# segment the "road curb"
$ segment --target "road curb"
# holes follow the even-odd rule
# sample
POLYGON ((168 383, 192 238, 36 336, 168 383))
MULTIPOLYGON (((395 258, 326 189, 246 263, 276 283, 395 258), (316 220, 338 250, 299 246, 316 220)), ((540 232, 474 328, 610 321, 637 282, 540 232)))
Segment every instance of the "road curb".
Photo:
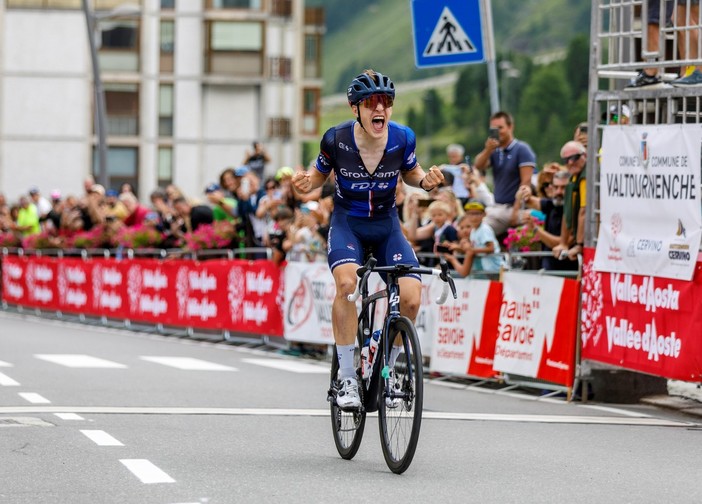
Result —
POLYGON ((654 395, 642 398, 640 402, 646 404, 662 408, 679 411, 682 413, 697 417, 702 418, 702 402, 690 398, 664 395, 654 395))

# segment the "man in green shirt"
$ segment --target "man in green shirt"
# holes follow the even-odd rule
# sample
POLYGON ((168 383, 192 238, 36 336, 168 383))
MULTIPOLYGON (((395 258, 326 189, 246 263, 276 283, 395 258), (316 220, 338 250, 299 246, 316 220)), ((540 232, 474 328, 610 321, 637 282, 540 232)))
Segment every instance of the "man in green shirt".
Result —
POLYGON ((18 212, 17 221, 15 229, 21 232, 23 236, 28 236, 40 233, 41 229, 40 228, 39 218, 36 206, 30 202, 26 196, 22 196, 19 200, 20 207, 18 212))

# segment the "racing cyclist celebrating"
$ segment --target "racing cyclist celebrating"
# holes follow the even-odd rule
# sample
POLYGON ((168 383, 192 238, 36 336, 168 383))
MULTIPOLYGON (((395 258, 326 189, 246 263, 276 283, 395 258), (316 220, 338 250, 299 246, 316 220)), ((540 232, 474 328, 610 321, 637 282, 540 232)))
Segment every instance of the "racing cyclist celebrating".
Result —
MULTIPOLYGON (((307 193, 323 185, 333 169, 335 176, 335 193, 328 240, 328 261, 336 286, 336 293, 332 308, 332 322, 340 370, 341 387, 337 396, 337 405, 343 409, 359 408, 361 404, 354 361, 354 355, 357 327, 357 313, 355 304, 348 301, 346 297, 354 292, 357 281, 356 271, 364 262, 364 247, 372 246, 379 266, 388 266, 398 263, 419 265, 413 249, 403 234, 395 202, 396 187, 400 176, 409 185, 430 191, 443 182, 443 176, 438 167, 432 166, 426 174, 417 162, 415 152, 415 134, 410 128, 390 121, 395 93, 394 84, 388 77, 372 70, 366 70, 352 80, 347 90, 347 98, 355 119, 330 128, 323 136, 315 167, 306 172, 297 172, 293 179, 294 188, 301 193, 307 193)), ((420 305, 421 281, 418 275, 409 275, 399 279, 401 298, 401 314, 414 321, 420 305)), ((402 346, 393 345, 390 357, 391 369, 402 350, 402 346)))

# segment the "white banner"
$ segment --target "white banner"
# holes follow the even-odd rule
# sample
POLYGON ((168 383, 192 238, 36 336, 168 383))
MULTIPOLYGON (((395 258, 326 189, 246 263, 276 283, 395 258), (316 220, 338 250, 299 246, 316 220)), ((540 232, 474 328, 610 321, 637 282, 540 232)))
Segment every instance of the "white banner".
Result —
POLYGON ((696 262, 702 234, 702 213, 700 203, 700 185, 702 126, 698 124, 683 125, 605 126, 603 137, 600 184, 600 225, 594 265, 596 270, 691 280, 696 262))
POLYGON ((469 369, 474 349, 480 347, 485 309, 491 282, 487 280, 477 279, 455 279, 458 297, 458 301, 454 302, 452 298, 445 304, 440 306, 436 309, 438 321, 433 343, 431 349, 431 357, 430 364, 431 370, 443 373, 463 375, 469 374, 469 369))
POLYGON ((543 276, 520 272, 504 272, 503 277, 503 293, 493 367, 495 370, 530 377, 537 377, 544 352, 548 354, 553 346, 556 321, 561 302, 564 278, 543 276))
MULTIPOLYGON (((289 262, 285 268, 284 334, 285 340, 318 344, 334 344, 331 313, 336 290, 332 274, 326 264, 289 262)), ((443 282, 431 276, 431 279, 423 278, 421 305, 415 322, 423 353, 428 356, 435 330, 438 311, 435 301, 439 296, 443 282)), ((376 304, 374 327, 379 329, 385 315, 387 304, 386 299, 381 299, 376 304)), ((386 287, 378 274, 372 274, 369 280, 369 292, 374 293, 386 287)), ((361 304, 360 299, 356 304, 359 312, 361 304)))

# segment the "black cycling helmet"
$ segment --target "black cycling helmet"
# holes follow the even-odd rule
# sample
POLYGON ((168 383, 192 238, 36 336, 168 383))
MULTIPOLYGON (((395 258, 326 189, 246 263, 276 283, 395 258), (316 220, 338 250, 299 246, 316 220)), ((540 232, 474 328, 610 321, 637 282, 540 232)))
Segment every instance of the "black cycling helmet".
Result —
POLYGON ((362 73, 354 78, 347 89, 347 97, 350 105, 356 105, 372 95, 377 94, 384 94, 388 95, 394 99, 395 95, 395 88, 394 84, 390 78, 375 71, 373 77, 367 73, 362 73))

